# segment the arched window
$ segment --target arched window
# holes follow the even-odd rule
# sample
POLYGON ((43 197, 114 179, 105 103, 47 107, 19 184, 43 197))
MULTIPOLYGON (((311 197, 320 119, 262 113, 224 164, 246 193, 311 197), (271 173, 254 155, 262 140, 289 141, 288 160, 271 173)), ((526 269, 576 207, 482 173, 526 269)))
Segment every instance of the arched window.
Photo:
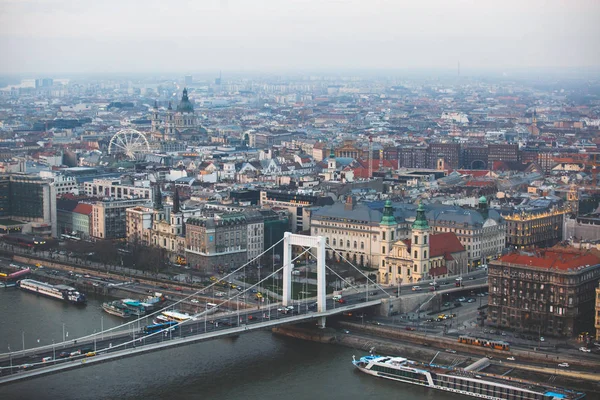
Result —
POLYGON ((418 254, 416 249, 414 252, 414 258, 417 258, 418 254))
POLYGON ((424 244, 428 244, 427 243, 428 236, 426 234, 424 237, 424 244))
POLYGON ((385 254, 386 253, 386 249, 385 246, 382 246, 382 254, 385 254))
POLYGON ((427 258, 427 251, 424 251, 424 258, 427 258))
POLYGON ((418 243, 418 237, 416 234, 414 237, 414 244, 417 245, 418 243))

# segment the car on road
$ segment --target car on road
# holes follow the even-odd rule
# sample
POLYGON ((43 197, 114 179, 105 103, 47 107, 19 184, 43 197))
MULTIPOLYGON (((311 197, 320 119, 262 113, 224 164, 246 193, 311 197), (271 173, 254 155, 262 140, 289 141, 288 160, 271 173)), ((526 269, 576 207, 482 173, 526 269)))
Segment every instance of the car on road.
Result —
POLYGON ((423 289, 419 286, 413 286, 412 289, 412 291, 419 291, 423 289))
POLYGON ((443 302, 443 307, 450 307, 451 305, 451 303, 449 302, 445 302, 444 304, 443 302))
POLYGON ((544 337, 540 337, 539 340, 540 342, 544 342, 545 340, 545 338, 544 337))
POLYGON ((446 352, 454 354, 456 353, 456 351, 451 349, 445 349, 445 353, 446 352))
POLYGON ((409 326, 407 326, 406 325, 405 330, 410 331, 415 331, 416 329, 416 328, 409 326))
POLYGON ((345 328, 342 332, 345 334, 350 334, 350 331, 346 329, 345 328))
POLYGON ((64 352, 64 351, 60 353, 59 354, 59 358, 66 358, 70 356, 70 353, 68 352, 64 352))
POLYGON ((464 297, 460 297, 458 300, 458 302, 465 302, 468 300, 464 297))
POLYGON ((198 299, 191 299, 191 302, 196 304, 200 302, 199 301, 198 299))
POLYGON ((565 368, 569 368, 569 364, 565 362, 561 363, 560 364, 559 362, 558 367, 565 368))
POLYGON ((471 276, 467 279, 469 280, 473 280, 476 279, 472 276, 471 276))
POLYGON ((47 362, 52 361, 52 357, 44 357, 43 359, 42 357, 42 361, 43 363, 47 362))
POLYGON ((336 301, 341 304, 347 303, 346 302, 346 300, 344 298, 340 298, 336 301))
POLYGON ((507 357, 507 360, 511 361, 515 361, 515 357, 511 356, 512 357, 507 357))
POLYGON ((579 351, 587 353, 589 353, 592 351, 589 348, 585 347, 581 347, 580 346, 579 351))
POLYGON ((476 300, 474 298, 470 298, 466 301, 469 303, 474 303, 476 300))

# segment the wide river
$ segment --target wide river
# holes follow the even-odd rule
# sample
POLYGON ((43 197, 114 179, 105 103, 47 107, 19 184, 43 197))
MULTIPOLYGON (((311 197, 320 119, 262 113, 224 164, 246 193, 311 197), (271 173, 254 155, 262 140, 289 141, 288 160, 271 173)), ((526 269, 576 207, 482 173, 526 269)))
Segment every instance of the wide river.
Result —
MULTIPOLYGON (((0 387, 0 399, 61 399, 258 399, 262 400, 277 399, 293 400, 306 399, 385 399, 420 400, 427 399, 446 400, 464 397, 372 377, 356 371, 351 364, 352 354, 361 355, 362 351, 334 345, 327 345, 272 335, 269 331, 242 335, 236 339, 222 339, 138 356, 0 387)), ((88 306, 83 308, 24 292, 14 288, 0 290, 0 353, 22 349, 24 339, 26 348, 53 343, 62 341, 63 333, 70 339, 97 331, 118 325, 122 320, 103 312, 100 307, 103 298, 88 297, 88 306)))

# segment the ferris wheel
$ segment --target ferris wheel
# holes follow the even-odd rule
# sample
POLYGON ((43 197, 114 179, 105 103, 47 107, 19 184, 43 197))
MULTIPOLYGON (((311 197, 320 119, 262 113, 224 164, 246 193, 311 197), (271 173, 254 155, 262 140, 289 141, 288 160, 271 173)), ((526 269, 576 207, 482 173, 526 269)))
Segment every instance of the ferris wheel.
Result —
POLYGON ((144 134, 134 129, 123 129, 118 132, 111 138, 108 149, 108 155, 123 154, 131 160, 138 159, 142 155, 150 152, 150 147, 147 139, 144 134))

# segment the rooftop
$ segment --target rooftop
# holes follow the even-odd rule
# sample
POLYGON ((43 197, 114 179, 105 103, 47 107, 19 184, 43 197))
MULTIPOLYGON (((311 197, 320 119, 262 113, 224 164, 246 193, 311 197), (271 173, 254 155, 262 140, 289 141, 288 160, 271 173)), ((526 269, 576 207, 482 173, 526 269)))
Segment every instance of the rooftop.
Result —
POLYGON ((600 264, 600 253, 592 250, 582 250, 571 248, 566 249, 557 247, 540 251, 533 255, 526 253, 513 253, 501 257, 498 261, 508 263, 547 269, 574 270, 583 267, 594 266, 600 264))

